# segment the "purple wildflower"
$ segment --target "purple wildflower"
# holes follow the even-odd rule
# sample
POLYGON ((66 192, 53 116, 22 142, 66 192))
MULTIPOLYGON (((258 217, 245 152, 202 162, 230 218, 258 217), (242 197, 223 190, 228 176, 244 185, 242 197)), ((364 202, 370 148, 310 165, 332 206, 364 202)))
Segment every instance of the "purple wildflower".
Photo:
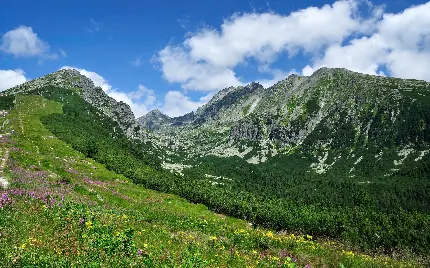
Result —
POLYGON ((87 178, 84 178, 84 182, 88 183, 89 184, 98 186, 103 187, 104 187, 106 183, 99 181, 94 181, 87 178))
POLYGON ((280 257, 281 259, 287 257, 287 253, 286 249, 282 249, 280 253, 280 257))
POLYGON ((142 249, 139 249, 137 253, 137 254, 140 258, 143 254, 143 253, 142 249))
POLYGON ((7 192, 3 192, 1 195, 0 202, 0 208, 2 208, 6 205, 12 202, 11 201, 11 200, 8 195, 7 192))

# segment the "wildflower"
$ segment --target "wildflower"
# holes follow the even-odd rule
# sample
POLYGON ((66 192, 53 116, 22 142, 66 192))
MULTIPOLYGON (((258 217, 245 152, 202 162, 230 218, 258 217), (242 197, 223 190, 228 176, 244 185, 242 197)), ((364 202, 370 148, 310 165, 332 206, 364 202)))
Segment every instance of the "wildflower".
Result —
POLYGON ((0 208, 3 208, 5 205, 10 203, 11 201, 7 193, 8 192, 3 192, 3 193, 0 198, 0 208))
POLYGON ((280 256, 281 258, 285 258, 287 256, 287 252, 286 249, 282 249, 280 253, 280 256))
POLYGON ((273 238, 274 236, 272 231, 270 231, 266 233, 266 236, 270 238, 273 238))
POLYGON ((81 225, 86 221, 82 218, 80 218, 79 223, 81 225))
POLYGON ((310 264, 306 264, 305 268, 311 268, 310 264))
POLYGON ((94 226, 92 226, 92 222, 91 221, 87 221, 86 223, 85 221, 85 225, 86 225, 88 229, 90 229, 94 226))
POLYGON ((139 249, 137 253, 138 256, 141 257, 143 253, 142 249, 139 249))
POLYGON ((144 245, 145 250, 147 247, 148 249, 148 244, 146 242, 144 245))

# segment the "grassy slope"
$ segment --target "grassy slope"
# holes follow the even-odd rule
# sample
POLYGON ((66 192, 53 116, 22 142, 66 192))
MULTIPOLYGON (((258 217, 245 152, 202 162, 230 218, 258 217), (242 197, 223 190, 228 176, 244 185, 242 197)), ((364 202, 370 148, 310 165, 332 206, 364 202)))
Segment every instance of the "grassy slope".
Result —
POLYGON ((17 96, 15 108, 8 117, 9 123, 6 130, 14 129, 16 133, 10 139, 3 139, 0 147, 10 149, 8 168, 9 190, 0 192, 3 207, 0 212, 0 266, 44 266, 48 267, 77 266, 95 267, 106 266, 135 266, 222 267, 269 266, 303 267, 308 264, 312 267, 343 267, 396 267, 409 265, 380 257, 373 258, 347 251, 340 245, 333 242, 314 242, 311 237, 272 232, 268 230, 252 228, 247 222, 209 212, 204 205, 192 204, 177 196, 155 192, 133 184, 128 179, 107 170, 101 165, 73 150, 70 146, 59 140, 40 123, 40 116, 52 113, 62 113, 61 104, 35 96, 17 96))

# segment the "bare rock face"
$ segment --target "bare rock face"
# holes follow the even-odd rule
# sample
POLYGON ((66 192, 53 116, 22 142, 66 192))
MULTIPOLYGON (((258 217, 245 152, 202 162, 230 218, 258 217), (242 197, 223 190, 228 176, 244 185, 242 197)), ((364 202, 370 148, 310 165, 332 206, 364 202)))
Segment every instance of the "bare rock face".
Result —
POLYGON ((156 109, 151 111, 145 115, 137 119, 138 123, 143 127, 152 131, 156 131, 160 129, 161 127, 171 125, 172 121, 170 117, 160 112, 160 111, 156 109))

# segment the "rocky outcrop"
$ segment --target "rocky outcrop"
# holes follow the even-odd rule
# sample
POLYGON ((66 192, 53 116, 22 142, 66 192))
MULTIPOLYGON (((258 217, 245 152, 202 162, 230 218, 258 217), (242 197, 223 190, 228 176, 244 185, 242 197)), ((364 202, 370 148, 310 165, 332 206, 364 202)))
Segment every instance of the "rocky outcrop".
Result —
POLYGON ((249 118, 245 118, 234 125, 232 126, 229 134, 231 139, 236 140, 242 139, 254 141, 258 141, 262 139, 264 137, 263 132, 260 126, 256 120, 254 119, 249 118))
POLYGON ((143 127, 152 131, 156 131, 160 129, 162 127, 170 125, 172 121, 170 117, 162 113, 157 109, 156 109, 149 112, 145 115, 137 119, 137 122, 143 127))

